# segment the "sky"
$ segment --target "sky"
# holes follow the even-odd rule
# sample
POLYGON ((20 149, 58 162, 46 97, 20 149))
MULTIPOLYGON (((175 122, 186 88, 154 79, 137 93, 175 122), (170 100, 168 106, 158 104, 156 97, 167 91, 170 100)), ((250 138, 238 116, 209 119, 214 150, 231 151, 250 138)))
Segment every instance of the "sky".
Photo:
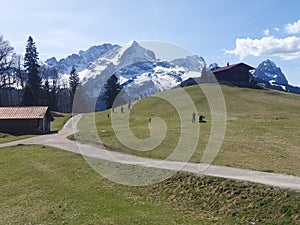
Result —
POLYGON ((26 42, 29 35, 33 37, 38 50, 40 59, 45 60, 54 56, 58 59, 65 57, 80 50, 85 50, 94 45, 109 43, 123 45, 132 40, 143 41, 159 41, 168 42, 182 47, 197 55, 202 56, 208 64, 216 62, 221 66, 225 66, 227 62, 232 63, 243 62, 255 67, 264 60, 269 59, 273 61, 282 69, 290 84, 300 86, 300 1, 294 0, 253 0, 249 1, 233 0, 107 0, 0 0, 1 9, 0 20, 0 33, 14 48, 17 53, 24 54, 26 42))

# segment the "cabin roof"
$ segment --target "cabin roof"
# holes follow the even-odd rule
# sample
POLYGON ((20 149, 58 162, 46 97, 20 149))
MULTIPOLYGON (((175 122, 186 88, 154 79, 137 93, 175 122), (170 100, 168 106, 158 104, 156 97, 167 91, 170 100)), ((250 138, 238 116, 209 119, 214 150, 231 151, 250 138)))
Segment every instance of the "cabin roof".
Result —
POLYGON ((52 122, 53 118, 51 114, 48 110, 48 107, 46 106, 28 106, 26 107, 0 107, 0 120, 7 119, 43 119, 47 114, 52 122))
POLYGON ((228 70, 237 66, 244 66, 248 67, 249 71, 250 70, 256 69, 255 68, 244 63, 236 63, 238 64, 234 64, 218 68, 214 70, 211 71, 214 73, 228 70))

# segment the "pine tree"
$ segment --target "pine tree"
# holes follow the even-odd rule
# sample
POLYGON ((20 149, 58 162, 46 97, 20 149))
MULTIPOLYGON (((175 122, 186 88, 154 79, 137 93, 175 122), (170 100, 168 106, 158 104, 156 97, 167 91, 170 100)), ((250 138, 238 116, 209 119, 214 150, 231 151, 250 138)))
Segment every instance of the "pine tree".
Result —
POLYGON ((75 94, 77 88, 79 84, 79 77, 74 66, 73 66, 71 70, 69 79, 70 91, 70 98, 71 96, 70 100, 71 106, 72 107, 75 94))
POLYGON ((124 103, 122 96, 119 96, 119 93, 121 92, 122 88, 118 81, 118 78, 115 76, 117 75, 112 75, 107 81, 105 85, 104 86, 105 90, 101 97, 101 99, 105 102, 106 106, 107 109, 111 108, 114 106, 118 106, 124 103), (114 102, 117 97, 118 97, 117 102, 114 102))
POLYGON ((41 103, 41 91, 42 93, 41 86, 41 78, 39 77, 39 73, 38 54, 37 49, 32 37, 30 35, 27 41, 26 50, 24 61, 24 66, 28 79, 25 85, 24 91, 23 94, 23 105, 27 106, 32 105, 40 105, 41 103))
POLYGON ((57 81, 57 79, 53 79, 52 82, 52 84, 50 88, 49 97, 49 107, 51 111, 56 111, 58 110, 57 103, 57 98, 59 87, 57 81))
POLYGON ((42 84, 42 96, 41 101, 42 99, 42 105, 50 106, 50 87, 48 79, 47 79, 44 84, 43 86, 42 84))

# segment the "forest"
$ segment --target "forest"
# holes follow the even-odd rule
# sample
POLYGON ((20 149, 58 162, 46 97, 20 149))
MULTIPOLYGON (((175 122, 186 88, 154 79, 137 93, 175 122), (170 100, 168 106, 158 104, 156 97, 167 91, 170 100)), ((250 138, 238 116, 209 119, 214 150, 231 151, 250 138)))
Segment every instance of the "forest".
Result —
POLYGON ((36 44, 31 36, 28 37, 25 48, 25 55, 23 56, 17 54, 14 50, 9 41, 4 39, 3 35, 0 35, 0 107, 15 106, 34 106, 39 105, 48 106, 51 111, 71 112, 72 108, 72 104, 76 89, 79 84, 79 77, 74 65, 70 73, 68 81, 61 79, 62 74, 60 74, 56 68, 50 67, 42 63, 39 59, 39 55, 36 44))

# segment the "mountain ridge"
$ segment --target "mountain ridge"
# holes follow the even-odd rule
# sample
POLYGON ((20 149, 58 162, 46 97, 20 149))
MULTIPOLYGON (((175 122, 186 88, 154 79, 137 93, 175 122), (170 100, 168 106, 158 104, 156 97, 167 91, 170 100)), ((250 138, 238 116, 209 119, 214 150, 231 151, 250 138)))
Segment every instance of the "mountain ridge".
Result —
MULTIPOLYGON (((103 91, 102 87, 111 74, 116 74, 125 91, 125 98, 128 100, 139 98, 143 98, 161 91, 168 90, 172 88, 178 87, 180 83, 190 78, 200 77, 202 69, 206 68, 210 69, 219 67, 217 63, 212 63, 208 68, 205 61, 202 57, 195 55, 191 55, 167 61, 162 61, 156 57, 155 52, 142 46, 136 41, 132 40, 124 46, 114 45, 108 43, 91 47, 85 51, 79 51, 79 53, 71 55, 58 61, 54 58, 50 58, 45 62, 48 66, 57 68, 61 74, 65 74, 65 83, 67 83, 67 78, 72 67, 75 66, 87 95, 91 98, 97 98, 103 91)), ((250 76, 256 79, 258 83, 263 83, 266 88, 295 93, 300 93, 300 88, 289 85, 287 80, 280 68, 275 63, 268 59, 259 64, 258 66, 250 76)))
POLYGON ((285 76, 281 70, 281 68, 277 66, 274 62, 268 59, 260 63, 253 73, 252 72, 252 76, 259 80, 259 81, 263 82, 276 83, 282 85, 287 85, 289 84, 288 81, 285 76))
POLYGON ((139 98, 144 98, 150 95, 176 87, 185 79, 191 77, 190 69, 198 70, 198 77, 205 63, 201 57, 197 56, 191 56, 171 61, 162 61, 157 58, 154 52, 141 46, 138 42, 133 41, 119 48, 113 49, 112 51, 108 52, 98 59, 89 65, 87 69, 79 72, 80 79, 83 85, 86 90, 86 94, 91 98, 95 99, 104 91, 100 84, 104 85, 106 81, 112 74, 116 74, 125 92, 124 97, 127 101, 139 98))
POLYGON ((277 66, 274 62, 269 59, 266 59, 258 65, 258 66, 251 75, 258 83, 261 83, 265 85, 265 87, 271 89, 280 91, 293 93, 298 94, 300 94, 300 89, 299 87, 290 85, 286 77, 282 71, 280 67, 277 66))
POLYGON ((119 45, 115 45, 108 43, 103 43, 105 44, 92 46, 86 50, 85 51, 81 50, 77 53, 74 53, 66 57, 59 60, 58 60, 54 57, 47 59, 45 62, 46 65, 57 68, 59 72, 66 74, 70 73, 72 67, 75 66, 76 71, 81 71, 85 69, 91 63, 109 51, 116 48, 120 47, 119 45))

